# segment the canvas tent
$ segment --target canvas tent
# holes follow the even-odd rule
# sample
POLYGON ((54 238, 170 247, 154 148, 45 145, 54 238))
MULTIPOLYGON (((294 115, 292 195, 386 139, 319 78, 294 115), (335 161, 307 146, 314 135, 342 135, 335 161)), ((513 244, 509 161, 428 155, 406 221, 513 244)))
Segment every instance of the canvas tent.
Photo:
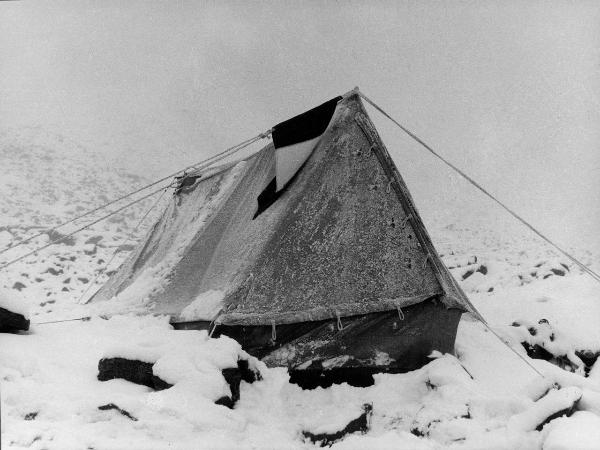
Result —
POLYGON ((423 365, 431 351, 453 352, 456 330, 462 311, 477 313, 441 261, 422 222, 406 186, 368 116, 356 90, 273 127, 273 142, 243 161, 189 173, 182 178, 166 210, 143 241, 115 275, 93 296, 94 301, 135 297, 150 312, 170 315, 177 328, 215 329, 213 336, 225 334, 238 340, 247 351, 273 366, 287 366, 293 376, 313 377, 312 382, 347 380, 376 372, 403 372, 423 365))

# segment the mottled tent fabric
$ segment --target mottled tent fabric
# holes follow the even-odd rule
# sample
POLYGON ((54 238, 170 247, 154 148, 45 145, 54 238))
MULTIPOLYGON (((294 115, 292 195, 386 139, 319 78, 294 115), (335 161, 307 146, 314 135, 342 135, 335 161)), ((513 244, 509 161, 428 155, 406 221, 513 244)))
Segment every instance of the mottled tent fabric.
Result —
MULTIPOLYGON (((219 323, 231 325, 269 325, 321 320, 396 310, 437 296, 445 306, 474 312, 468 300, 441 262, 424 227, 406 187, 356 94, 352 92, 339 102, 330 124, 306 162, 273 204, 255 218, 258 197, 275 175, 274 147, 270 144, 245 161, 190 174, 142 245, 93 299, 110 299, 144 276, 153 280, 146 295, 152 312, 170 314, 176 322, 182 310, 209 289, 225 292, 219 323)), ((198 320, 210 320, 214 317, 197 317, 198 320)))

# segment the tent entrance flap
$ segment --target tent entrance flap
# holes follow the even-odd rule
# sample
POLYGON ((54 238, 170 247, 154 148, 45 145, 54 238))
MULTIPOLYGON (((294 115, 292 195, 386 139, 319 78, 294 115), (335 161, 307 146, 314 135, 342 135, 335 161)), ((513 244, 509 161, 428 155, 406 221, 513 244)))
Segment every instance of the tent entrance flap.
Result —
POLYGON ((343 97, 337 97, 321 105, 275 126, 272 132, 273 141, 276 151, 276 185, 277 191, 283 189, 310 156, 321 136, 327 128, 336 109, 337 104, 343 97))

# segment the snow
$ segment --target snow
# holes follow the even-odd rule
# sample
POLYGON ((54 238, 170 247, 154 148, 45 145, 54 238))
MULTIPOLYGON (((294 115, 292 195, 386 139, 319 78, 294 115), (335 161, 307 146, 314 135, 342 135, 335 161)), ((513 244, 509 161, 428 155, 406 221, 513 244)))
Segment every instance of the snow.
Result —
POLYGON ((548 433, 543 445, 543 450, 569 450, 573 449, 584 450, 595 450, 600 448, 600 416, 582 410, 581 412, 576 412, 571 418, 560 418, 552 422, 548 427, 548 433))
POLYGON ((540 425, 550 416, 563 410, 569 409, 581 398, 582 394, 581 390, 575 387, 570 387, 565 389, 557 390, 554 389, 550 391, 546 395, 536 402, 534 406, 519 414, 512 416, 508 423, 508 428, 513 429, 517 429, 521 431, 531 431, 540 425))
MULTIPOLYGON (((345 384, 305 391, 290 383, 285 368, 269 368, 249 356, 230 338, 208 339, 206 332, 173 330, 167 317, 147 314, 142 295, 162 282, 163 270, 152 272, 123 298, 116 298, 102 305, 78 305, 77 300, 134 228, 142 208, 136 212, 82 233, 71 245, 60 245, 6 268, 3 274, 0 304, 16 312, 30 311, 32 322, 29 334, 0 334, 1 444, 3 449, 155 449, 316 448, 302 437, 302 432, 336 432, 362 413, 365 403, 373 406, 368 433, 348 435, 332 449, 394 448, 399 449, 580 449, 600 447, 600 362, 596 362, 586 376, 578 351, 600 352, 600 287, 573 265, 525 232, 499 220, 472 216, 445 221, 424 218, 443 259, 500 340, 482 324, 465 314, 458 329, 454 355, 431 354, 431 361, 419 370, 403 374, 377 374, 374 386, 359 388, 345 384), (104 357, 121 357, 154 363, 154 374, 174 386, 160 392, 122 380, 98 381, 98 361, 104 357), (236 366, 238 358, 249 358, 264 378, 252 384, 241 383, 241 398, 233 410, 213 403, 216 398, 231 394, 220 370, 236 366), (524 341, 541 346, 555 356, 555 361, 531 360, 520 342, 524 341), (539 431, 535 428, 551 414, 572 404, 579 397, 574 415, 555 418, 539 431), (92 320, 42 324, 47 321, 78 318, 92 315, 92 320), (112 403, 138 420, 132 420, 115 409, 97 409, 112 403), (558 365, 559 356, 571 363, 558 365), (109 312, 108 321, 97 316, 109 312)), ((67 219, 79 204, 91 210, 90 193, 111 198, 141 183, 139 179, 108 175, 99 161, 87 162, 77 147, 65 141, 60 144, 75 148, 76 162, 37 145, 31 152, 5 152, 0 201, 5 211, 0 226, 0 246, 7 246, 40 231, 41 226, 67 219), (42 178, 39 184, 19 185, 13 172, 42 178), (63 170, 69 173, 74 184, 57 183, 63 170), (50 177, 41 167, 56 167, 50 177), (40 200, 53 206, 39 208, 40 200)), ((224 293, 208 290, 183 312, 187 320, 210 319, 224 293)), ((590 253, 574 251, 586 263, 598 268, 599 259, 590 253)), ((20 248, 24 252, 49 239, 46 233, 20 248)), ((113 271, 128 254, 122 250, 111 266, 113 271)), ((386 361, 389 355, 377 354, 376 361, 386 361)), ((12 251, 2 255, 0 261, 15 255, 12 251)), ((93 289, 107 278, 101 274, 93 289)))
POLYGON ((26 299, 21 295, 17 292, 4 289, 0 289, 0 307, 14 313, 21 314, 27 319, 29 318, 29 312, 28 303, 26 299))
POLYGON ((576 275, 569 277, 552 277, 539 284, 530 284, 519 287, 510 287, 494 295, 491 302, 487 295, 476 294, 469 296, 481 313, 492 323, 508 325, 515 321, 525 325, 518 330, 512 330, 524 336, 529 326, 536 326, 542 334, 554 331, 555 339, 552 343, 555 352, 564 354, 570 349, 587 349, 600 352, 600 327, 593 326, 600 314, 600 307, 598 283, 586 275, 576 275), (538 326, 539 319, 546 319, 550 326, 538 326), (497 302, 502 303, 502 309, 495 306, 497 302), (587 333, 581 332, 583 327, 587 333))
POLYGON ((225 292, 220 290, 210 290, 200 294, 195 300, 182 310, 179 318, 184 321, 207 320, 213 320, 220 310, 222 305, 222 302, 225 296, 225 292))
MULTIPOLYGON (((163 291, 178 263, 184 255, 187 248, 192 245, 199 230, 214 217, 215 210, 227 196, 231 195, 235 180, 242 175, 247 164, 244 160, 236 163, 231 169, 218 175, 220 178, 216 185, 206 184, 203 189, 197 189, 190 194, 180 198, 181 203, 179 207, 188 213, 176 212, 172 203, 168 207, 161 220, 160 225, 164 234, 141 271, 130 285, 109 300, 92 306, 97 311, 103 309, 109 313, 139 312, 144 313, 156 307, 155 303, 150 302, 150 298, 163 291), (191 203, 194 207, 186 209, 186 203, 191 203)), ((198 303, 195 307, 187 312, 193 316, 192 310, 200 308, 198 303)), ((209 301, 215 301, 211 296, 209 301)))

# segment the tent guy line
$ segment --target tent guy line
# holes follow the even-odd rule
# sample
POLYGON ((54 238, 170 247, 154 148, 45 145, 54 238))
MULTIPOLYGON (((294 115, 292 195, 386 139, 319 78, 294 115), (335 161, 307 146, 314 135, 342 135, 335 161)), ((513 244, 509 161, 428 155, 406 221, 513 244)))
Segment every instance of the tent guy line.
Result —
MULTIPOLYGON (((359 336, 354 333, 371 321, 391 325, 384 328, 390 336, 401 335, 403 345, 391 345, 389 340, 380 341, 381 348, 395 357, 384 365, 390 370, 406 369, 419 364, 418 358, 404 360, 402 355, 411 348, 410 332, 424 314, 441 323, 433 328, 447 335, 443 346, 430 342, 440 351, 451 352, 461 312, 470 312, 534 371, 543 378, 540 372, 490 328, 440 261, 403 181, 360 101, 358 88, 273 127, 273 143, 248 158, 245 165, 231 165, 221 168, 217 177, 198 177, 199 172, 183 175, 180 185, 189 187, 172 200, 172 209, 156 223, 165 225, 172 218, 184 220, 189 209, 199 214, 208 207, 214 218, 195 233, 183 236, 191 242, 210 241, 226 255, 242 242, 253 243, 244 233, 265 241, 258 258, 248 268, 258 281, 240 284, 230 293, 223 321, 206 321, 209 311, 182 311, 186 298, 198 300, 196 291, 206 291, 205 276, 186 277, 188 259, 182 257, 180 266, 172 266, 164 275, 167 284, 161 292, 162 308, 169 308, 169 299, 175 295, 180 311, 170 315, 176 329, 202 329, 211 324, 224 326, 219 334, 231 332, 239 325, 248 327, 261 338, 255 344, 273 364, 280 365, 279 356, 270 345, 262 343, 261 332, 271 331, 271 341, 277 341, 276 320, 282 327, 283 345, 299 346, 298 358, 284 361, 288 368, 303 370, 302 341, 296 342, 289 331, 311 323, 313 337, 322 335, 335 346, 350 338, 353 343, 352 364, 344 369, 359 370, 373 364, 363 358, 359 336), (303 283, 313 286, 316 279, 331 278, 331 270, 312 270, 319 265, 333 269, 345 264, 335 251, 306 250, 299 267, 295 260, 289 260, 292 274, 296 270, 301 276, 294 280, 282 272, 277 283, 272 282, 273 266, 281 267, 292 249, 300 248, 305 238, 303 230, 328 217, 313 213, 311 202, 327 203, 330 198, 337 199, 341 192, 354 203, 357 198, 364 199, 359 214, 353 209, 340 211, 360 218, 371 229, 378 229, 365 242, 354 240, 355 234, 350 234, 330 245, 357 244, 362 249, 340 277, 350 281, 360 278, 352 275, 374 268, 389 247, 400 265, 408 255, 409 263, 402 278, 396 271, 380 273, 376 283, 353 285, 358 291, 347 301, 346 283, 330 286, 325 282, 311 291, 303 288, 303 283), (244 226, 235 233, 227 235, 211 226, 229 218, 233 210, 244 226), (261 227, 268 229, 279 216, 295 233, 290 233, 290 241, 282 241, 281 234, 258 233, 261 227), (407 217, 407 228, 401 247, 397 238, 399 231, 381 218, 388 213, 400 220, 407 217), (342 314, 350 330, 342 335, 329 336, 320 323, 332 319, 342 331, 342 314), (391 189, 369 189, 373 174, 391 189), (243 196, 233 195, 225 208, 221 202, 222 193, 244 192, 243 196), (393 309, 402 320, 405 315, 400 306, 406 306, 406 320, 399 326, 389 311, 393 309), (260 206, 262 196, 265 215, 254 215, 256 197, 260 206), (171 273, 181 273, 189 283, 182 287, 171 273), (301 294, 303 308, 293 308, 299 292, 312 294, 301 294), (351 173, 339 174, 340 163, 346 164, 351 173), (275 195, 286 189, 286 196, 275 195), (362 154, 366 144, 371 150, 362 154), (312 153, 310 163, 303 164, 312 153), (269 208, 276 200, 278 207, 269 208), (195 280, 201 285, 188 285, 195 280), (416 238, 420 245, 410 243, 416 238), (296 178, 300 170, 305 175, 296 178)), ((166 255, 143 254, 143 250, 132 255, 115 276, 94 296, 97 301, 112 298, 138 279, 127 270, 142 261, 138 274, 166 255)), ((420 330, 420 339, 428 342, 419 345, 419 358, 426 360, 430 352, 427 330, 420 330)), ((150 235, 147 240, 160 239, 172 246, 170 235, 150 235)), ((202 275, 209 271, 210 264, 203 268, 191 265, 194 275, 202 275)), ((228 286, 227 276, 213 282, 212 289, 228 286)), ((344 227, 344 217, 331 223, 331 227, 344 227)), ((328 350, 326 344, 322 350, 325 358, 328 350)), ((164 248, 157 240, 156 248, 164 248)), ((238 267, 231 273, 246 269, 238 267)))
MULTIPOLYGON (((600 274, 597 273, 552 241, 519 215, 490 193, 472 178, 463 171, 442 156, 420 138, 397 121, 378 105, 357 88, 356 89, 359 95, 379 112, 390 120, 404 132, 445 164, 456 172, 472 185, 500 206, 516 219, 573 262, 585 272, 600 283, 600 274)), ((172 173, 144 186, 62 223, 31 236, 15 244, 0 250, 0 255, 10 250, 23 245, 36 238, 97 212, 134 195, 191 169, 201 169, 234 154, 252 144, 271 135, 272 130, 270 129, 257 135, 206 159, 172 173)), ((65 238, 61 238, 0 266, 0 270, 28 256, 59 242, 65 238)), ((109 215, 80 228, 68 236, 70 236, 110 216, 109 215)), ((147 196, 130 203, 126 207, 130 206, 146 198, 147 196)))
POLYGON ((539 237, 549 244, 573 262, 585 272, 600 283, 600 275, 587 266, 565 250, 556 244, 538 230, 532 225, 495 197, 463 171, 443 157, 416 135, 398 122, 373 101, 359 91, 359 95, 367 102, 396 125, 404 132, 436 157, 460 175, 472 185, 501 207, 520 222, 532 231, 539 237))
POLYGON ((89 302, 104 312, 115 313, 132 308, 143 314, 168 315, 174 329, 208 330, 217 310, 223 310, 213 337, 225 335, 242 343, 242 347, 271 366, 287 366, 299 386, 328 385, 345 380, 361 385, 370 383, 374 372, 407 372, 428 363, 432 350, 451 354, 461 314, 475 309, 439 259, 403 181, 355 91, 351 91, 273 126, 272 141, 243 162, 225 164, 207 173, 198 170, 187 174, 179 183, 184 188, 171 198, 159 219, 123 265, 89 302), (410 213, 413 217, 402 231, 397 225, 410 213), (399 321, 397 307, 401 306, 405 319, 399 321), (343 331, 336 330, 338 316, 343 323, 343 331), (391 180, 393 189, 385 190, 391 180))
POLYGON ((73 218, 52 227, 44 227, 42 231, 12 245, 0 250, 0 255, 25 244, 36 238, 69 224, 73 223, 92 214, 130 197, 145 190, 187 171, 191 169, 200 169, 223 159, 262 139, 267 138, 270 134, 272 130, 268 130, 253 137, 226 149, 223 151, 163 177, 139 188, 123 195, 73 218))
POLYGON ((128 235, 121 245, 117 246, 113 252, 109 260, 105 263, 103 268, 97 272, 93 279, 78 299, 77 303, 81 303, 83 299, 95 284, 99 278, 115 259, 118 253, 119 247, 120 247, 132 241, 133 237, 141 225, 146 219, 153 209, 154 210, 164 196, 167 191, 174 185, 172 183, 164 188, 163 192, 149 208, 128 235))
POLYGON ((75 230, 70 233, 52 241, 51 242, 21 256, 0 265, 0 269, 4 269, 19 261, 23 260, 23 259, 62 241, 85 229, 102 221, 128 208, 137 203, 153 196, 165 188, 164 186, 159 189, 154 191, 119 208, 105 215, 90 223, 75 230))

